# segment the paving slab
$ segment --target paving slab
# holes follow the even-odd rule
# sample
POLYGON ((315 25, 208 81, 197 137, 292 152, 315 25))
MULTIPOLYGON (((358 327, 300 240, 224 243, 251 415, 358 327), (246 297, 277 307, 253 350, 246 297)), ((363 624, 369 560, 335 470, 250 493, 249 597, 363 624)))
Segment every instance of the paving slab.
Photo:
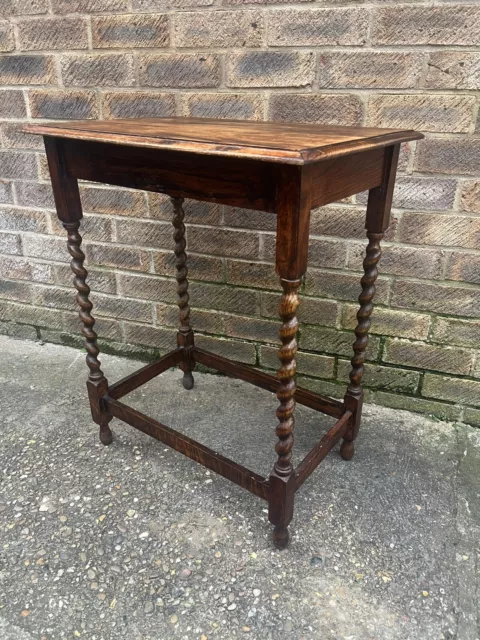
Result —
MULTIPOLYGON (((56 640, 65 638, 151 640, 177 639, 334 640, 479 640, 478 586, 480 511, 480 431, 464 425, 433 421, 417 414, 367 405, 354 459, 347 463, 333 450, 297 494, 289 549, 279 552, 272 547, 266 503, 147 436, 116 420, 112 422, 115 440, 110 447, 102 447, 91 419, 86 394, 84 353, 66 347, 0 337, 0 389, 0 639, 5 640, 56 640)), ((262 474, 268 474, 274 460, 275 396, 242 382, 205 373, 195 373, 195 389, 184 391, 179 370, 168 371, 124 399, 135 407, 262 474)), ((297 464, 332 423, 331 419, 297 406, 295 457, 297 464)), ((103 356, 103 367, 112 382, 140 367, 139 362, 112 356, 103 356)))

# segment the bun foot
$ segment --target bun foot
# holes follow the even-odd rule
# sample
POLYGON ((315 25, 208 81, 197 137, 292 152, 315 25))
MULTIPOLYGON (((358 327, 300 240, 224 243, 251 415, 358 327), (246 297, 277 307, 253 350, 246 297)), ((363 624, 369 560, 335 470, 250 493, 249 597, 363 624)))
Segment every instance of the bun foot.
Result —
POLYGON ((183 385, 186 390, 191 390, 194 386, 194 380, 193 376, 191 372, 185 372, 183 376, 183 385))
POLYGON ((352 441, 348 441, 344 440, 342 443, 340 450, 340 454, 343 459, 347 461, 351 460, 353 458, 355 450, 354 447, 354 442, 352 441))
POLYGON ((289 532, 287 527, 275 526, 273 532, 273 542, 275 547, 281 550, 285 549, 288 545, 289 541, 289 532))
POLYGON ((103 445, 106 446, 110 445, 113 441, 113 435, 111 430, 108 425, 101 425, 100 428, 100 440, 103 445))

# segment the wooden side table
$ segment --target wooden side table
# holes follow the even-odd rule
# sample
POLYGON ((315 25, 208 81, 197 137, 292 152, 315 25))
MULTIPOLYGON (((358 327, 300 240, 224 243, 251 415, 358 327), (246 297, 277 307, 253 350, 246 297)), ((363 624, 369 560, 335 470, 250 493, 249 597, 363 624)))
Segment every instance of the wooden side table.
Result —
POLYGON ((288 526, 293 516, 294 494, 335 444, 343 438, 340 453, 345 460, 351 460, 360 424, 363 393, 361 385, 381 242, 388 225, 400 143, 424 137, 412 131, 182 118, 65 122, 24 126, 24 131, 44 136, 57 213, 68 235, 68 244, 86 348, 89 373, 87 384, 93 419, 100 427, 100 441, 107 446, 113 441, 109 424, 114 416, 166 444, 267 501, 275 546, 282 549, 288 545, 288 526), (174 206, 173 220, 180 317, 176 350, 114 384, 109 384, 100 367, 98 348, 79 228, 82 215, 78 179, 169 194, 174 206), (184 197, 277 214, 276 268, 283 290, 279 305, 280 325, 279 369, 276 377, 197 348, 190 323, 185 230, 182 205, 184 197), (310 210, 369 189, 366 222, 368 242, 359 300, 350 381, 342 403, 297 387, 295 383, 299 296, 298 290, 307 267, 310 210), (269 478, 264 478, 121 402, 119 399, 177 363, 183 371, 183 386, 190 390, 194 384, 192 372, 197 362, 273 392, 278 396, 276 460, 269 478), (336 418, 336 423, 295 469, 292 462, 295 401, 336 418))

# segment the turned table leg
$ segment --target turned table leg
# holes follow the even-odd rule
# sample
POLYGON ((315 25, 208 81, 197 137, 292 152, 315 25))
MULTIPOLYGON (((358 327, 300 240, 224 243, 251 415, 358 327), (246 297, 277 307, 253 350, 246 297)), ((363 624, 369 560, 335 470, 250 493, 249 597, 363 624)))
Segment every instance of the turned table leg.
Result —
POLYGON ((351 426, 345 434, 340 451, 342 458, 346 460, 352 460, 354 453, 354 441, 358 434, 360 423, 363 400, 363 391, 361 385, 364 369, 365 351, 368 344, 368 334, 371 324, 370 316, 373 310, 373 299, 375 292, 375 283, 378 274, 377 265, 381 256, 380 242, 383 237, 383 233, 368 233, 367 236, 369 241, 366 250, 366 256, 363 263, 364 274, 361 280, 362 291, 359 297, 360 308, 357 313, 357 324, 355 330, 356 339, 353 345, 354 355, 351 361, 352 368, 349 375, 350 381, 345 398, 346 409, 353 411, 351 426))
POLYGON ((188 287, 188 275, 186 247, 183 203, 185 199, 171 197, 174 210, 173 222, 174 230, 173 236, 175 243, 176 269, 177 289, 179 313, 180 325, 177 335, 177 346, 184 348, 184 359, 180 366, 183 372, 183 385, 185 389, 189 390, 193 388, 194 384, 194 379, 192 373, 194 366, 191 350, 194 344, 194 336, 193 331, 190 325, 190 313, 188 287))
POLYGON ((279 308, 279 314, 283 323, 279 331, 281 346, 277 354, 281 364, 277 374, 280 384, 276 395, 280 403, 277 409, 276 415, 278 419, 276 430, 278 441, 275 448, 278 457, 269 479, 272 497, 269 503, 269 520, 274 525, 273 542, 277 548, 282 549, 287 546, 289 539, 288 525, 293 517, 293 510, 295 486, 295 472, 291 461, 294 438, 293 434, 295 423, 294 417, 296 382, 295 384, 297 342, 296 337, 299 325, 296 313, 299 305, 298 290, 301 280, 291 281, 280 279, 284 291, 279 308))
POLYGON ((98 358, 99 350, 97 343, 97 334, 93 329, 95 321, 91 313, 93 306, 89 299, 90 289, 86 281, 88 273, 84 266, 85 255, 81 248, 82 237, 79 232, 80 221, 62 223, 68 234, 67 246, 71 257, 71 268, 74 274, 74 285, 77 290, 76 301, 80 308, 79 315, 82 325, 82 333, 85 338, 85 345, 87 353, 86 362, 89 369, 89 375, 87 384, 93 419, 100 427, 100 440, 105 445, 111 444, 113 437, 109 426, 112 416, 103 410, 101 400, 108 390, 108 383, 101 369, 98 358))

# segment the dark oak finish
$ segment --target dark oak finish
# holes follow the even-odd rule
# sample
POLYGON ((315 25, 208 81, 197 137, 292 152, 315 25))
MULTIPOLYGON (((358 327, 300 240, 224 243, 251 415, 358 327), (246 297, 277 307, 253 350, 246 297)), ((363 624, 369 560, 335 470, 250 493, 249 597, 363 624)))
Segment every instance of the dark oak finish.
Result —
POLYGON ((348 461, 354 454, 354 443, 359 431, 363 398, 362 380, 380 251, 380 243, 389 222, 400 143, 424 137, 413 131, 186 118, 157 119, 67 122, 26 125, 24 131, 43 135, 45 144, 58 216, 66 230, 89 368, 88 390, 93 419, 100 427, 100 440, 107 445, 113 441, 109 423, 114 416, 220 474, 267 501, 275 546, 283 549, 289 541, 288 526, 292 518, 295 492, 342 437, 341 456, 348 461), (80 179, 168 194, 173 204, 173 246, 176 262, 179 321, 176 350, 110 386, 100 367, 99 354, 79 229, 82 212, 78 184, 80 179), (279 369, 276 377, 195 347, 190 318, 187 259, 183 205, 184 197, 268 212, 277 215, 276 269, 283 289, 279 307, 280 329, 279 369), (369 189, 366 222, 368 243, 363 268, 350 381, 343 401, 337 401, 295 386, 299 296, 298 291, 307 268, 310 213, 311 209, 369 189), (184 388, 192 389, 195 363, 202 364, 278 394, 276 460, 268 480, 119 401, 119 399, 175 364, 182 368, 184 388), (295 470, 292 461, 295 401, 338 419, 295 470))

